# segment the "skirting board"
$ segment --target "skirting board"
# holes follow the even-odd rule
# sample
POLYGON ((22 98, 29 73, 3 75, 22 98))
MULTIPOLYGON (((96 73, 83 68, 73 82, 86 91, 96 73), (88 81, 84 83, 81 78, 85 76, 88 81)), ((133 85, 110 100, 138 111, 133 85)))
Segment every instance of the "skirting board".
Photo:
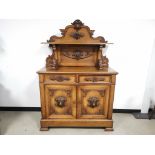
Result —
MULTIPOLYGON (((0 107, 0 111, 41 111, 41 108, 39 107, 0 107)), ((138 113, 142 110, 136 109, 113 109, 113 112, 116 113, 138 113)))

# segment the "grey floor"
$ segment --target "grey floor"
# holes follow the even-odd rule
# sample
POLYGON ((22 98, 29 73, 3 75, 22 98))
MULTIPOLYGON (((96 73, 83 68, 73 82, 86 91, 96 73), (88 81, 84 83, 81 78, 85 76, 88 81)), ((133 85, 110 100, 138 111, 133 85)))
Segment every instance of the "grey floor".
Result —
POLYGON ((51 127, 49 131, 39 131, 39 130, 40 112, 10 112, 0 111, 0 134, 3 135, 41 135, 45 134, 56 135, 95 135, 116 134, 155 134, 155 119, 151 120, 143 119, 135 119, 132 114, 125 114, 115 113, 113 114, 114 126, 114 131, 112 132, 105 132, 104 129, 100 128, 52 128, 51 127))

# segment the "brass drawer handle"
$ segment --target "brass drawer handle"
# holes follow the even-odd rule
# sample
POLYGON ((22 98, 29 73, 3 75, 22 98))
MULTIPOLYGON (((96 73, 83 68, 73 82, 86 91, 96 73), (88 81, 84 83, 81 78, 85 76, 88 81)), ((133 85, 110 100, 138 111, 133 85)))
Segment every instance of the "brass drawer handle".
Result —
POLYGON ((105 78, 101 78, 93 77, 91 78, 86 78, 83 80, 87 81, 96 82, 101 81, 105 81, 105 78))
POLYGON ((70 79, 70 78, 62 76, 52 76, 51 75, 50 80, 55 81, 61 82, 65 81, 69 81, 70 79))

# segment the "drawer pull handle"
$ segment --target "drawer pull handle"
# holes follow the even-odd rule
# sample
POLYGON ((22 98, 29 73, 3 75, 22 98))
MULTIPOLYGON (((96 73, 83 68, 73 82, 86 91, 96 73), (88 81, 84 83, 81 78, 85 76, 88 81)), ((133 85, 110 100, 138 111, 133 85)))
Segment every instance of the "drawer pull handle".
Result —
POLYGON ((51 79, 49 80, 61 82, 65 81, 69 81, 70 79, 70 78, 62 76, 53 76, 49 78, 51 79))
POLYGON ((92 78, 85 78, 85 81, 89 81, 93 82, 104 81, 106 79, 104 78, 100 78, 94 77, 92 78))
POLYGON ((57 96, 59 97, 55 98, 56 104, 55 105, 61 108, 65 107, 65 102, 67 101, 66 97, 62 96, 57 96))
POLYGON ((99 104, 99 99, 96 97, 92 97, 88 98, 87 102, 88 100, 88 106, 92 108, 94 108, 98 106, 99 104))

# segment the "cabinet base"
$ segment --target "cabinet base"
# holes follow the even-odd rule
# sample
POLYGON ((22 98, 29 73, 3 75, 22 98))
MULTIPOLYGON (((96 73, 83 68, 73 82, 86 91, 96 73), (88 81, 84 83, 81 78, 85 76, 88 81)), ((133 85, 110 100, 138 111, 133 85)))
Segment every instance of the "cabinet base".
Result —
POLYGON ((47 127, 42 127, 41 126, 40 131, 48 131, 50 129, 47 127))
POLYGON ((91 119, 43 119, 40 121, 41 127, 41 131, 48 131, 48 127, 101 127, 105 128, 105 131, 113 131, 113 120, 104 119, 106 120, 93 119, 89 120, 91 119))
POLYGON ((112 128, 105 128, 104 131, 114 131, 114 129, 112 128))

